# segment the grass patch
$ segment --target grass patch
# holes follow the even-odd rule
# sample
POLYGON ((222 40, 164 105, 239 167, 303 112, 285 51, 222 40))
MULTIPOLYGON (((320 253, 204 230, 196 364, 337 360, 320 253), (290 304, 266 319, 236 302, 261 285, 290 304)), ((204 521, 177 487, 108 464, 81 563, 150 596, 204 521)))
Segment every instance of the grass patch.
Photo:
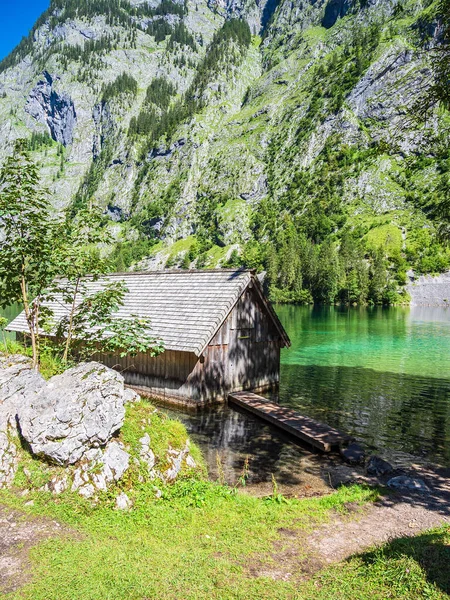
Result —
MULTIPOLYGON (((71 538, 46 541, 32 550, 34 580, 17 593, 9 595, 8 599, 59 600, 81 598, 88 600, 155 598, 173 599, 226 598, 298 598, 295 583, 248 577, 247 567, 252 558, 271 553, 280 527, 308 530, 313 524, 327 520, 331 508, 342 507, 349 501, 366 502, 374 498, 375 492, 357 486, 346 488, 327 498, 283 503, 270 502, 237 493, 233 489, 206 481, 184 479, 167 489, 160 500, 142 490, 135 503, 135 509, 129 513, 118 512, 103 504, 95 506, 80 498, 72 501, 47 498, 26 509, 34 514, 45 515, 69 524, 81 535, 71 538)), ((25 501, 10 493, 1 492, 0 501, 18 507, 25 501)))
MULTIPOLYGON (((74 364, 70 363, 63 363, 60 356, 54 352, 53 348, 49 347, 47 348, 43 348, 40 355, 40 372, 45 379, 49 379, 54 376, 62 373, 74 364)), ((6 349, 8 355, 22 355, 31 358, 32 356, 32 352, 31 347, 27 347, 20 343, 7 338, 6 343, 7 345, 5 349, 3 342, 0 346, 0 352, 5 353, 6 349)))
POLYGON ((363 505, 379 498, 379 491, 354 484, 322 498, 288 500, 276 494, 264 499, 244 495, 234 488, 207 481, 204 470, 185 470, 174 485, 146 479, 144 466, 139 464, 138 441, 147 432, 150 436, 152 446, 161 469, 168 446, 181 449, 186 443, 187 436, 183 425, 144 401, 127 407, 126 421, 119 436, 131 455, 130 473, 112 490, 99 496, 96 503, 68 491, 57 497, 34 489, 55 473, 54 469, 30 457, 22 464, 15 482, 19 488, 33 488, 24 498, 16 490, 0 491, 0 503, 36 516, 46 516, 72 528, 75 535, 44 541, 31 550, 33 577, 23 588, 6 596, 7 600, 73 600, 184 599, 300 599, 309 600, 411 598, 443 599, 448 586, 448 571, 442 569, 448 561, 450 535, 447 528, 410 540, 398 540, 377 551, 369 552, 321 572, 306 582, 301 564, 308 559, 307 534, 338 511, 345 514, 349 503, 363 505), (252 575, 251 565, 277 565, 276 549, 285 529, 296 535, 292 548, 297 558, 288 580, 252 575), (114 499, 121 488, 133 499, 133 511, 123 512, 114 509, 114 499), (156 485, 162 493, 159 499, 155 493, 156 485))
POLYGON ((0 490, 0 504, 22 510, 32 516, 45 516, 71 527, 75 534, 44 541, 31 549, 33 579, 21 589, 4 597, 9 600, 82 600, 213 599, 383 600, 387 598, 442 600, 449 597, 450 534, 448 526, 414 538, 394 541, 384 547, 352 558, 340 565, 327 568, 306 581, 301 562, 308 561, 307 535, 336 512, 346 513, 348 503, 363 505, 378 499, 379 491, 358 485, 340 488, 337 492, 318 499, 288 500, 278 494, 262 499, 242 494, 234 488, 208 481, 199 450, 193 444, 190 451, 200 468, 192 469, 185 467, 176 483, 172 485, 149 479, 148 470, 139 455, 139 440, 148 432, 160 472, 167 467, 167 448, 181 449, 186 445, 187 434, 183 424, 143 401, 128 406, 125 422, 119 436, 131 456, 130 467, 123 479, 106 493, 99 493, 95 503, 69 491, 55 497, 49 492, 38 491, 53 477, 70 474, 70 470, 45 464, 21 450, 21 465, 15 479, 15 490, 0 490), (277 566, 276 548, 282 536, 281 530, 288 530, 296 535, 292 548, 295 558, 291 575, 286 579, 252 575, 252 564, 277 566), (122 489, 133 500, 133 510, 127 513, 115 510, 115 498, 122 489), (30 491, 23 497, 17 492, 25 488, 30 491))
POLYGON ((395 540, 382 547, 351 558, 343 564, 328 569, 314 578, 308 585, 303 597, 324 600, 336 599, 343 600, 375 600, 396 599, 414 600, 423 599, 441 600, 450 598, 450 528, 446 526, 412 538, 403 538, 395 540))
MULTIPOLYGON (((131 454, 130 467, 122 480, 108 492, 100 493, 94 502, 68 490, 57 497, 38 489, 63 469, 45 464, 23 451, 14 489, 0 491, 0 504, 23 510, 31 515, 49 517, 74 529, 74 535, 44 541, 32 549, 33 578, 31 583, 6 597, 10 599, 57 600, 80 598, 86 600, 163 598, 168 599, 255 598, 295 598, 295 583, 250 577, 247 565, 266 557, 269 562, 281 527, 307 533, 318 523, 327 521, 334 510, 346 511, 347 502, 365 504, 379 497, 377 491, 359 486, 344 488, 327 497, 300 501, 284 499, 277 494, 264 500, 239 493, 235 488, 207 481, 204 469, 185 468, 173 485, 150 479, 139 453, 139 440, 145 433, 149 435, 159 471, 164 469, 168 448, 184 448, 187 438, 185 427, 144 401, 128 405, 125 423, 119 437, 131 454), (122 489, 133 500, 133 510, 128 512, 114 510, 115 498, 122 489), (23 498, 18 492, 25 488, 30 491, 23 498)), ((191 444, 191 454, 199 461, 198 450, 191 444)))

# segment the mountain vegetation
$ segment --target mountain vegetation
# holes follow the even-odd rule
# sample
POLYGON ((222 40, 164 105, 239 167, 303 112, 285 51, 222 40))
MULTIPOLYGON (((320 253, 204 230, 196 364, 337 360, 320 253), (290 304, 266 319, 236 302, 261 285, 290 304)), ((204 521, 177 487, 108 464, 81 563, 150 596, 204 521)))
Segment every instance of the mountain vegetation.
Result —
POLYGON ((263 7, 251 2, 179 1, 164 0, 155 6, 142 1, 54 0, 30 33, 0 65, 0 115, 3 157, 11 153, 14 139, 26 136, 57 210, 68 209, 72 217, 94 205, 104 212, 103 226, 108 242, 101 246, 113 269, 179 267, 243 266, 266 271, 270 297, 281 302, 407 303, 404 287, 410 273, 437 273, 450 268, 450 225, 449 0, 403 0, 291 2, 284 0, 263 7))

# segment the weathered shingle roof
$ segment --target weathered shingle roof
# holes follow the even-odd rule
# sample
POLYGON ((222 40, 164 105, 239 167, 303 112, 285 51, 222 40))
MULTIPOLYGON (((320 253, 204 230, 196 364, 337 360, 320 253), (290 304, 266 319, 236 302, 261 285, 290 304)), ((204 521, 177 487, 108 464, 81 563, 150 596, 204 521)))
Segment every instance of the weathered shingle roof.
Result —
MULTIPOLYGON (((126 295, 124 305, 117 313, 117 317, 135 315, 151 319, 152 335, 164 341, 165 349, 192 352, 199 356, 218 330, 248 285, 255 279, 250 271, 220 270, 206 270, 141 272, 109 275, 96 282, 88 281, 88 289, 93 292, 99 290, 105 282, 111 281, 124 280, 129 291, 126 295)), ((68 308, 60 298, 49 304, 57 320, 67 314, 68 308)), ((23 312, 8 327, 9 331, 26 332, 27 326, 23 312)), ((281 327, 275 315, 269 308, 269 313, 277 322, 277 326, 281 327)))

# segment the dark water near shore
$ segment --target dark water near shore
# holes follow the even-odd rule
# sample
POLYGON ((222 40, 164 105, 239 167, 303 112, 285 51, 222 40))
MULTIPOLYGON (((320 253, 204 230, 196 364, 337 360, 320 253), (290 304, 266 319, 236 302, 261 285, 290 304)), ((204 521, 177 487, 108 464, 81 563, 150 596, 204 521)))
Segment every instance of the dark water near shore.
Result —
MULTIPOLYGON (((450 310, 433 308, 357 308, 280 306, 277 311, 292 340, 292 347, 282 353, 280 402, 354 436, 368 449, 384 456, 400 466, 418 462, 431 462, 450 466, 450 310)), ((317 471, 317 457, 306 448, 301 448, 278 432, 249 415, 223 407, 194 413, 173 412, 185 423, 193 438, 202 447, 213 475, 217 472, 216 459, 218 453, 227 476, 232 480, 239 474, 246 456, 249 457, 253 482, 266 481, 274 474, 286 483, 298 481, 302 467, 312 472, 317 471)))

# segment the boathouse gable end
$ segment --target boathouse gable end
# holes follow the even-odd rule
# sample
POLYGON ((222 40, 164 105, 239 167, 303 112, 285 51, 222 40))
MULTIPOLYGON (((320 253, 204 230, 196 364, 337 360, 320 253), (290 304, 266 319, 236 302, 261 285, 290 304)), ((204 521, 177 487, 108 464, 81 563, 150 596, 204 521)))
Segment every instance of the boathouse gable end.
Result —
MULTIPOLYGON (((164 342, 165 352, 156 358, 144 353, 133 357, 127 356, 98 354, 94 358, 121 372, 125 378, 126 383, 142 393, 162 400, 184 404, 226 401, 229 392, 244 390, 259 390, 277 385, 279 381, 280 349, 291 344, 289 339, 269 302, 265 297, 259 282, 251 271, 219 269, 202 271, 188 270, 116 274, 88 284, 93 291, 112 279, 123 278, 128 289, 124 305, 117 313, 117 317, 133 315, 151 318, 152 335, 164 342)), ((25 331, 22 314, 8 328, 14 331, 25 331)), ((61 302, 54 309, 61 312, 61 302)))

